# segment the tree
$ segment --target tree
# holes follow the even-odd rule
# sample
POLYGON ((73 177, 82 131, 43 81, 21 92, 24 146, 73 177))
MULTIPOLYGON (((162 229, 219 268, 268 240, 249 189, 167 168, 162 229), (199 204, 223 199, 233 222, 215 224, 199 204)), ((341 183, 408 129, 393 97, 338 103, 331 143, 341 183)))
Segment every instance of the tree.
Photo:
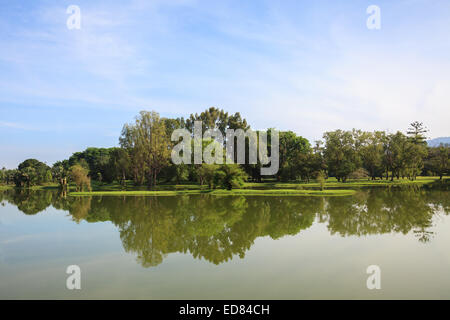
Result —
POLYGON ((35 185, 40 185, 47 182, 51 182, 52 179, 50 167, 46 165, 46 164, 35 159, 28 159, 19 164, 18 169, 19 170, 15 173, 14 180, 18 187, 29 187, 35 185))
POLYGON ((138 133, 137 126, 130 124, 125 124, 122 130, 121 136, 119 139, 120 146, 126 151, 129 157, 129 164, 133 179, 136 185, 141 185, 144 183, 146 171, 144 153, 142 150, 142 145, 137 143, 138 137, 139 139, 138 133))
POLYGON ((309 141, 301 136, 297 136, 294 132, 290 131, 285 132, 280 132, 279 139, 279 162, 280 170, 278 171, 277 178, 279 180, 295 180, 299 174, 299 167, 302 166, 302 161, 305 162, 306 161, 306 157, 311 151, 311 147, 309 141))
POLYGON ((102 181, 111 182, 114 180, 115 176, 113 168, 110 167, 111 161, 111 155, 118 148, 100 148, 88 147, 85 151, 81 152, 77 152, 72 155, 69 159, 69 166, 72 166, 76 164, 80 164, 85 167, 89 168, 89 175, 93 180, 97 180, 101 179, 102 181))
POLYGON ((52 175, 55 180, 59 183, 60 187, 60 188, 65 189, 67 188, 67 179, 69 168, 68 160, 63 160, 65 161, 58 161, 53 164, 52 169, 52 175))
POLYGON ((90 179, 88 176, 88 170, 80 165, 76 164, 70 168, 70 177, 72 180, 76 185, 76 190, 78 191, 82 191, 86 188, 89 191, 91 191, 91 186, 90 179))
POLYGON ((232 129, 241 129, 246 130, 250 128, 246 120, 241 117, 240 113, 235 113, 234 115, 230 115, 226 112, 224 110, 213 107, 211 107, 199 114, 191 114, 189 118, 185 121, 186 127, 189 131, 193 132, 194 126, 194 121, 202 121, 202 133, 209 129, 217 129, 225 136, 227 128, 232 129))
POLYGON ((123 185, 125 185, 125 181, 128 175, 129 170, 130 166, 130 158, 128 153, 125 149, 121 148, 115 148, 110 152, 109 168, 108 173, 109 171, 112 176, 111 180, 115 180, 119 181, 123 185))
POLYGON ((426 158, 428 151, 426 146, 422 144, 413 142, 415 141, 407 140, 409 141, 405 144, 404 155, 404 167, 402 171, 402 176, 406 176, 412 180, 416 179, 416 176, 420 174, 423 168, 424 164, 424 159, 426 158))
POLYGON ((214 164, 208 164, 204 163, 198 167, 196 173, 197 171, 198 182, 199 180, 200 185, 207 184, 209 189, 211 189, 215 188, 216 178, 216 174, 219 167, 218 165, 214 164))
POLYGON ((328 167, 329 172, 333 174, 339 181, 341 180, 345 182, 349 174, 361 166, 361 159, 357 148, 355 144, 355 137, 358 133, 355 131, 357 130, 349 131, 336 130, 331 132, 326 132, 323 136, 325 140, 324 156, 328 167))
POLYGON ((323 171, 319 171, 316 176, 316 179, 319 185, 321 190, 323 191, 325 188, 325 173, 324 175, 323 171))
POLYGON ((416 177, 421 171, 424 165, 424 160, 427 155, 426 138, 425 133, 428 131, 421 122, 416 121, 411 123, 409 128, 407 132, 408 138, 408 143, 406 147, 405 153, 406 159, 405 163, 406 167, 405 170, 405 174, 411 179, 415 179, 416 177))
POLYGON ((364 179, 369 177, 369 174, 367 170, 363 168, 358 168, 358 169, 352 172, 349 176, 350 179, 364 179))
POLYGON ((440 147, 430 148, 429 155, 426 161, 426 167, 433 173, 439 176, 442 181, 442 177, 450 172, 450 164, 449 153, 450 147, 441 145, 440 147))
POLYGON ((429 131, 424 127, 424 126, 422 122, 414 121, 416 122, 414 122, 410 124, 410 128, 408 128, 407 134, 413 143, 416 144, 426 145, 426 138, 425 133, 429 131))
POLYGON ((399 131, 394 134, 389 134, 386 139, 384 145, 384 162, 386 174, 386 179, 388 179, 389 171, 391 172, 391 181, 393 181, 394 177, 400 178, 401 171, 405 166, 405 152, 407 145, 408 141, 406 136, 399 131))
POLYGON ((15 181, 15 177, 17 173, 18 170, 14 169, 13 170, 9 170, 3 167, 1 171, 0 172, 0 183, 3 183, 7 185, 14 182, 15 181))
POLYGON ((135 181, 141 184, 145 177, 150 188, 157 184, 157 177, 161 170, 168 165, 170 157, 170 137, 168 137, 164 121, 160 119, 159 114, 155 112, 141 111, 134 124, 125 125, 122 131, 122 135, 119 141, 122 147, 129 151, 130 156, 135 176, 135 181))
POLYGON ((366 169, 369 175, 374 181, 377 176, 381 178, 384 170, 383 165, 383 160, 384 150, 383 148, 386 137, 385 133, 381 131, 377 131, 373 132, 365 132, 361 134, 360 138, 361 144, 360 153, 364 169, 366 169))
POLYGON ((161 118, 162 122, 163 121, 166 128, 166 136, 170 138, 174 130, 187 127, 186 126, 186 122, 183 117, 174 119, 170 118, 161 118))
POLYGON ((6 173, 7 171, 5 167, 3 167, 0 171, 0 183, 5 183, 6 181, 6 173))

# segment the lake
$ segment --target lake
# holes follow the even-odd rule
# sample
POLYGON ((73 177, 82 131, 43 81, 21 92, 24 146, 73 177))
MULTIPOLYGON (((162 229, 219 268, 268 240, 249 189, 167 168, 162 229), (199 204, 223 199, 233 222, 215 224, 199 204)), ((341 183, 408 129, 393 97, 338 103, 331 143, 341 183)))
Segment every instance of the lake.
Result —
POLYGON ((420 188, 379 188, 360 189, 354 196, 333 197, 283 196, 222 196, 200 195, 157 197, 64 197, 56 191, 7 190, 0 193, 0 299, 86 299, 101 298, 140 299, 411 299, 421 298, 450 299, 450 204, 448 191, 420 188), (81 290, 66 289, 67 269, 68 265, 78 265, 81 270, 81 290), (369 290, 365 284, 369 275, 366 271, 369 265, 378 265, 381 271, 381 289, 369 290))

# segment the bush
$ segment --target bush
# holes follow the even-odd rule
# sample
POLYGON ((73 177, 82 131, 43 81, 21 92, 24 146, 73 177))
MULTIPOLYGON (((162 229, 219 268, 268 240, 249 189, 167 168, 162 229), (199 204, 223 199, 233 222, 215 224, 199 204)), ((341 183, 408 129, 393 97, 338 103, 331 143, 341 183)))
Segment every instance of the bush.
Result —
POLYGON ((368 178, 369 176, 369 174, 367 170, 363 168, 358 168, 358 169, 354 171, 351 173, 350 174, 348 178, 351 179, 361 179, 368 178))
POLYGON ((88 169, 85 168, 78 164, 73 166, 70 169, 70 176, 76 185, 76 187, 77 191, 81 191, 85 188, 89 191, 91 191, 91 182, 89 177, 88 176, 88 169))
POLYGON ((220 185, 228 190, 232 190, 232 188, 239 188, 243 186, 247 178, 247 174, 243 171, 239 165, 235 164, 223 164, 220 168, 216 173, 215 177, 216 183, 220 185))
POLYGON ((325 173, 324 175, 323 171, 319 171, 316 176, 316 179, 319 184, 321 190, 323 191, 325 188, 325 173))

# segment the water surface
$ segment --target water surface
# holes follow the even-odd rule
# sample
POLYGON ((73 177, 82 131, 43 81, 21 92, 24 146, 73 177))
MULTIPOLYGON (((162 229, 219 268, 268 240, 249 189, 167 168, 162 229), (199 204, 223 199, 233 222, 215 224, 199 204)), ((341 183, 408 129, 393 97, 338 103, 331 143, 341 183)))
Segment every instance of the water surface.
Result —
POLYGON ((30 298, 47 299, 85 298, 164 299, 329 299, 450 298, 450 205, 448 191, 419 189, 374 188, 361 190, 356 195, 344 197, 248 196, 215 196, 201 195, 158 197, 65 197, 55 191, 8 190, 0 193, 0 299, 30 298), (82 269, 82 290, 66 290, 66 267, 77 264, 82 269), (368 290, 366 286, 366 267, 376 264, 382 269, 381 290, 368 290))

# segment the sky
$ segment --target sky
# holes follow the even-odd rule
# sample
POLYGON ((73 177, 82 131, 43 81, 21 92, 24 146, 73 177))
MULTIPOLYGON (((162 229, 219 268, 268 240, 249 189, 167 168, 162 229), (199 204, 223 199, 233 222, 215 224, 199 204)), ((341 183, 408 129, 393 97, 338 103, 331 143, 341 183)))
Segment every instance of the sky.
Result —
POLYGON ((367 130, 405 131, 414 120, 422 121, 429 129, 428 138, 450 136, 449 124, 450 108, 450 0, 327 1, 169 0, 104 1, 10 1, 0 0, 0 167, 14 168, 26 158, 36 158, 50 165, 88 147, 117 147, 122 126, 132 121, 140 110, 155 110, 165 117, 185 117, 213 106, 232 112, 240 112, 254 129, 276 128, 280 130, 291 130, 313 142, 320 139, 325 131, 356 128, 367 130), (370 15, 366 12, 368 5, 377 5, 380 9, 381 29, 368 29, 366 22, 370 15), (65 11, 71 4, 80 7, 81 29, 69 29, 66 24, 71 14, 65 11))

